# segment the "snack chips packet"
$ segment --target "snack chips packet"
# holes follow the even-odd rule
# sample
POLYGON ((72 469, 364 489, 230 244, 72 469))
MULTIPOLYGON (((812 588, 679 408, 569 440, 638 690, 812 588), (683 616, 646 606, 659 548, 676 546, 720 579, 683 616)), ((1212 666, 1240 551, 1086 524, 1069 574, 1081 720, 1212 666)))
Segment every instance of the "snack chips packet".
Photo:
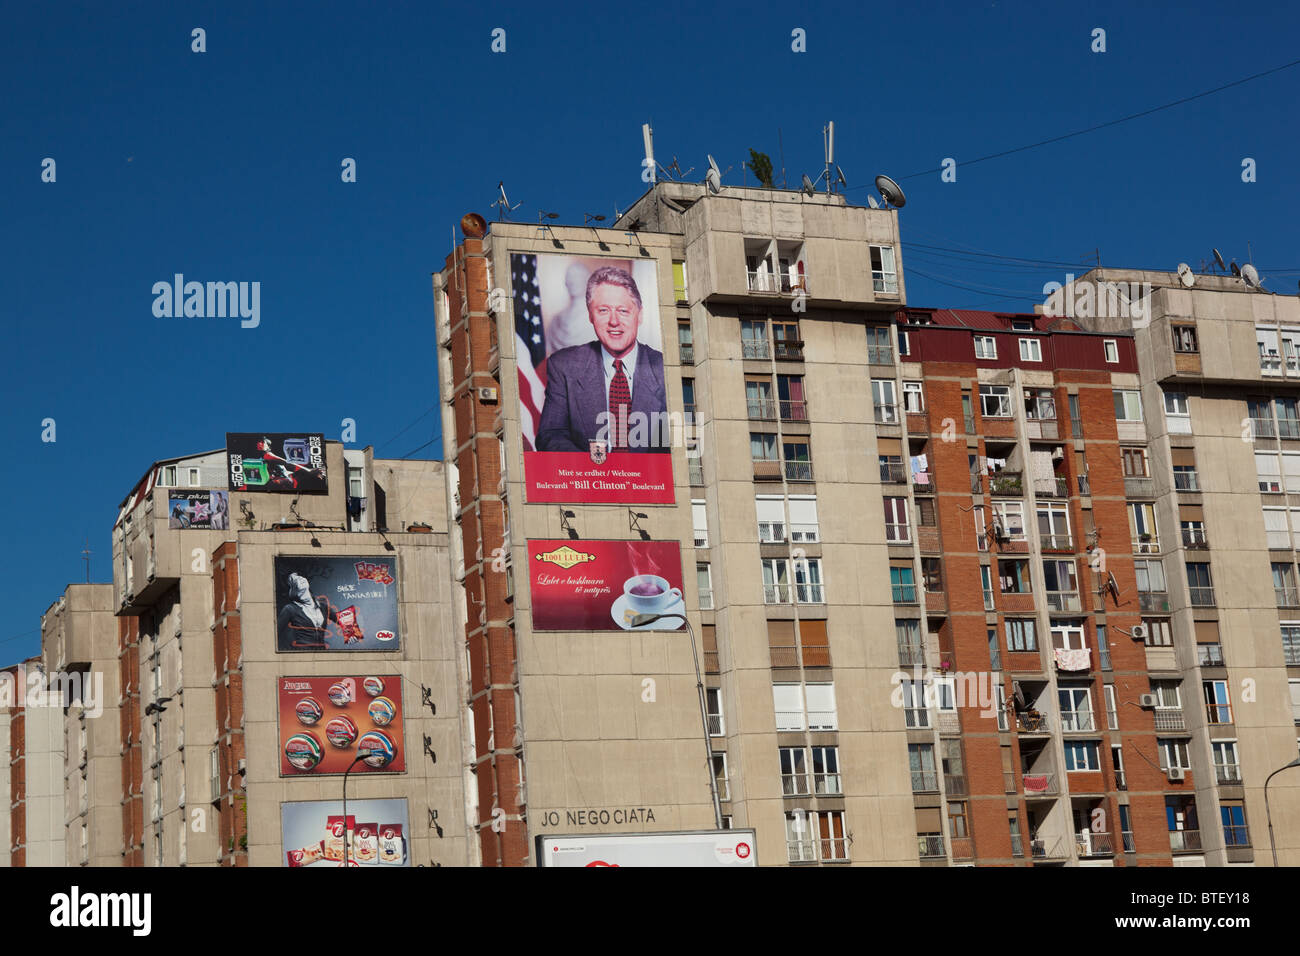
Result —
POLYGON ((302 867, 309 866, 326 858, 325 841, 315 844, 300 849, 287 851, 286 855, 289 867, 302 867))
POLYGON ((395 864, 399 865, 405 860, 405 852, 404 839, 402 833, 402 824, 384 824, 379 826, 379 862, 383 864, 395 864))
POLYGON ((378 859, 378 829, 376 823, 359 823, 356 828, 353 847, 357 862, 363 864, 376 864, 378 859))
POLYGON ((345 840, 347 841, 348 853, 351 857, 354 837, 355 817, 348 815, 346 829, 344 825, 344 818, 340 815, 332 815, 327 818, 327 837, 324 843, 325 859, 332 861, 342 862, 344 858, 345 840))

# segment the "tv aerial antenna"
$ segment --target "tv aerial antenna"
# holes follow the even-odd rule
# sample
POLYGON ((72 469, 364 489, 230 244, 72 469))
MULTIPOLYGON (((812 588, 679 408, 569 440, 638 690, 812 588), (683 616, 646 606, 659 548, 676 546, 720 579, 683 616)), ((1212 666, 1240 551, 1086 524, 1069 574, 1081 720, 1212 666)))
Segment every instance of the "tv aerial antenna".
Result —
POLYGON ((655 158, 653 143, 653 129, 650 123, 644 123, 642 126, 644 153, 643 169, 650 169, 651 180, 652 184, 658 181, 660 176, 672 181, 681 181, 696 168, 692 166, 683 172, 677 157, 673 157, 672 163, 666 167, 658 163, 655 158))
POLYGON ((513 205, 509 202, 507 194, 505 190, 503 181, 498 182, 499 198, 491 203, 490 205, 494 207, 499 207, 499 220, 503 221, 508 219, 509 213, 521 206, 522 202, 513 205))
POLYGON ((841 169, 834 161, 834 122, 829 120, 823 128, 824 162, 823 172, 814 181, 804 174, 802 185, 804 193, 810 197, 815 194, 818 184, 824 183, 827 195, 847 187, 847 181, 841 169))

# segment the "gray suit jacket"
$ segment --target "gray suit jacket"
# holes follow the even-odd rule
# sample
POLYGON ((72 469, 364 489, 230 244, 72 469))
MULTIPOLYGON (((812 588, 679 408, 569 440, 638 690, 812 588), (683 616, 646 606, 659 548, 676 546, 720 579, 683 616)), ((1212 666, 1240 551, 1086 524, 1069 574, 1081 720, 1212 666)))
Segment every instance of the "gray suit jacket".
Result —
MULTIPOLYGON (((607 398, 599 341, 589 343, 560 350, 550 355, 546 362, 547 383, 536 443, 538 451, 573 451, 589 453, 589 442, 597 438, 607 410, 607 398)), ((668 429, 661 425, 666 408, 662 353, 639 342, 637 363, 632 381, 633 389, 631 411, 645 416, 644 432, 650 447, 628 449, 635 452, 667 452, 671 434, 655 434, 668 429)), ((606 437, 612 437, 612 428, 606 426, 606 437)))

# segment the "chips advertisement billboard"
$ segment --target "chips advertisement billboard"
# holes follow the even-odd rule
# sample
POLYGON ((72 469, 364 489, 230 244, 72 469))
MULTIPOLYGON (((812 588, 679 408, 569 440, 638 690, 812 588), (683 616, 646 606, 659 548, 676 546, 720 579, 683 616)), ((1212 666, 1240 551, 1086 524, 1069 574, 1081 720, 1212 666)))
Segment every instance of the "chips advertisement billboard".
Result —
POLYGON ((281 803, 281 822, 283 866, 294 868, 308 867, 323 868, 335 867, 346 866, 410 866, 409 842, 411 837, 407 801, 403 799, 349 799, 345 807, 342 800, 287 802, 281 803))
POLYGON ((679 542, 634 540, 574 541, 566 539, 528 540, 529 574, 533 630, 678 630, 685 626, 681 618, 671 617, 648 623, 635 624, 636 616, 685 614, 680 546, 679 542))
POLYGON ((655 261, 549 254, 511 254, 517 363, 526 499, 531 502, 616 503, 674 503, 671 447, 682 441, 682 422, 672 422, 667 410, 657 272, 655 261))
POLYGON ((352 765, 352 774, 405 772, 405 752, 401 677, 397 674, 363 676, 283 676, 277 679, 281 777, 342 774, 352 765))
POLYGON ((273 492, 299 494, 323 494, 328 492, 324 437, 320 434, 300 433, 226 433, 226 450, 229 490, 233 492, 273 492))
POLYGON ((274 560, 277 652, 400 650, 401 640, 398 604, 398 573, 396 557, 277 555, 274 560))

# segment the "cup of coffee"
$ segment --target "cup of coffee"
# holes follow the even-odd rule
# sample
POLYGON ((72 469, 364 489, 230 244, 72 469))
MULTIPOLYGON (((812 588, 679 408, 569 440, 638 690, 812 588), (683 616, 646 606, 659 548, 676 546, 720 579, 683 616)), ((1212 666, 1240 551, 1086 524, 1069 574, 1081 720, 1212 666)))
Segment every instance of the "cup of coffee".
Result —
POLYGON ((656 575, 642 574, 631 577, 625 582, 624 591, 628 606, 640 613, 656 613, 664 610, 679 601, 682 597, 680 589, 671 587, 666 579, 656 575))

